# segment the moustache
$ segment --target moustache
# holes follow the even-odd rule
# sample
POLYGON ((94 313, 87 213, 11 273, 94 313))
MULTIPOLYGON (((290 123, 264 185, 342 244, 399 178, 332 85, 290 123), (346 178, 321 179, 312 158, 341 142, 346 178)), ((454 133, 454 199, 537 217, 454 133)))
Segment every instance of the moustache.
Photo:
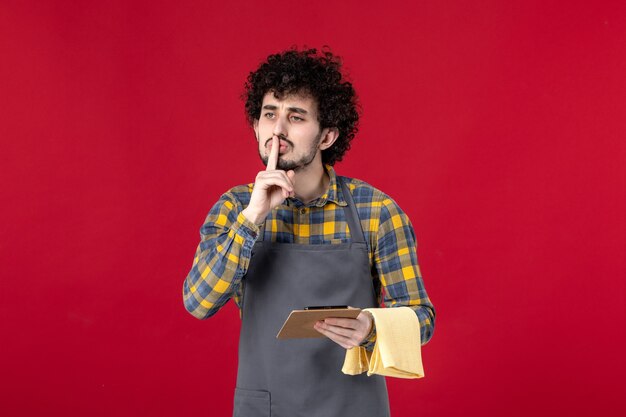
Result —
MULTIPOLYGON (((281 134, 277 134, 279 135, 274 135, 279 137, 279 139, 283 140, 287 143, 292 147, 293 147, 293 142, 292 142, 285 136, 281 134)), ((273 136, 266 140, 265 145, 266 146, 273 138, 273 136)))

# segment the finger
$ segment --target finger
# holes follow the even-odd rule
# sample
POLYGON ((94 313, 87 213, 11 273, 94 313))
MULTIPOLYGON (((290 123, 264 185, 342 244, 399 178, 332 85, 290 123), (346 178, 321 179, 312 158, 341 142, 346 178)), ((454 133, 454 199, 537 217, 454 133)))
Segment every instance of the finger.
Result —
POLYGON ((292 185, 285 176, 276 171, 269 173, 264 171, 262 175, 258 176, 256 180, 256 185, 261 187, 263 189, 267 189, 273 186, 277 186, 289 193, 293 192, 293 187, 292 185))
POLYGON ((270 153, 266 169, 267 171, 274 170, 276 169, 277 165, 278 158, 280 146, 280 141, 278 137, 273 135, 272 140, 272 144, 270 153))
MULTIPOLYGON (((288 170, 286 174, 293 188, 295 188, 295 171, 291 170, 288 170)), ((295 197, 295 193, 293 190, 290 194, 291 197, 295 197)))
POLYGON ((330 317, 332 318, 327 318, 324 320, 326 324, 332 325, 354 330, 358 328, 360 322, 356 319, 344 318, 334 318, 330 317))
POLYGON ((336 343, 347 349, 355 346, 351 343, 350 339, 340 335, 338 335, 324 328, 318 323, 314 327, 317 331, 330 339, 336 343))
POLYGON ((279 178, 290 184, 293 182, 291 178, 285 172, 285 171, 280 170, 276 169, 278 170, 270 170, 260 171, 257 175, 256 181, 261 180, 267 178, 279 178))
POLYGON ((337 335, 343 336, 348 339, 356 339, 359 333, 357 329, 333 325, 328 323, 328 319, 319 322, 319 327, 324 329, 337 335))
MULTIPOLYGON (((370 326, 367 322, 363 322, 359 319, 339 318, 328 318, 321 322, 320 323, 321 327, 331 332, 347 337, 352 344, 357 345, 363 341, 369 332, 370 326)), ((367 318, 363 319, 367 321, 367 318)))
POLYGON ((355 333, 355 329, 349 329, 345 328, 326 324, 327 325, 321 325, 320 327, 327 331, 337 335, 340 336, 344 337, 348 339, 352 339, 355 333))

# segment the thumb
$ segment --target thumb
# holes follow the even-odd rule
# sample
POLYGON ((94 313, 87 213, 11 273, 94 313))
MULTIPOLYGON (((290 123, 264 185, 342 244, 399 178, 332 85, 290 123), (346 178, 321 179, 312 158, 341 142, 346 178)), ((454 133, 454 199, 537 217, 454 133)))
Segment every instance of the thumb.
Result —
MULTIPOLYGON (((290 170, 286 173, 292 185, 292 187, 295 187, 295 172, 292 170, 290 170)), ((295 191, 294 191, 292 192, 291 193, 291 197, 295 197, 295 191)))

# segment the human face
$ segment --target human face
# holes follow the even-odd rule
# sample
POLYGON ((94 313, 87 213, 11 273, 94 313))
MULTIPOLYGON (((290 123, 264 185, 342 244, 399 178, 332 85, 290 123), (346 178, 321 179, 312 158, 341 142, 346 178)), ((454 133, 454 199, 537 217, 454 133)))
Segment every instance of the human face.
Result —
POLYGON ((284 96, 280 99, 275 98, 272 92, 268 92, 263 99, 260 117, 253 125, 258 142, 258 152, 263 163, 267 166, 272 144, 272 138, 277 135, 280 140, 279 158, 276 169, 299 171, 312 164, 321 163, 320 141, 324 132, 320 127, 317 117, 317 103, 311 96, 293 94, 284 96))

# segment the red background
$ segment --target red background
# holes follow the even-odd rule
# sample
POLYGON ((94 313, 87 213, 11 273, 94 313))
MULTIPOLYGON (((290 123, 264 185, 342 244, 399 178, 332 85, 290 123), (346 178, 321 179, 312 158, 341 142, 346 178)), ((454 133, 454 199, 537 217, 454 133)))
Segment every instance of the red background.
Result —
POLYGON ((235 377, 239 317, 232 303, 208 322, 196 320, 182 307, 182 282, 190 268, 204 217, 223 190, 252 180, 261 166, 239 97, 246 75, 267 55, 295 44, 329 45, 343 58, 363 104, 362 128, 338 173, 363 179, 391 195, 411 217, 419 244, 418 254, 427 290, 438 311, 434 339, 422 349, 427 377, 420 380, 388 380, 394 416, 625 416, 626 284, 626 3, 622 1, 456 1, 442 2, 219 2, 193 1, 40 2, 4 1, 0 2, 0 215, 1 287, 0 414, 5 415, 121 416, 230 415, 235 377))

